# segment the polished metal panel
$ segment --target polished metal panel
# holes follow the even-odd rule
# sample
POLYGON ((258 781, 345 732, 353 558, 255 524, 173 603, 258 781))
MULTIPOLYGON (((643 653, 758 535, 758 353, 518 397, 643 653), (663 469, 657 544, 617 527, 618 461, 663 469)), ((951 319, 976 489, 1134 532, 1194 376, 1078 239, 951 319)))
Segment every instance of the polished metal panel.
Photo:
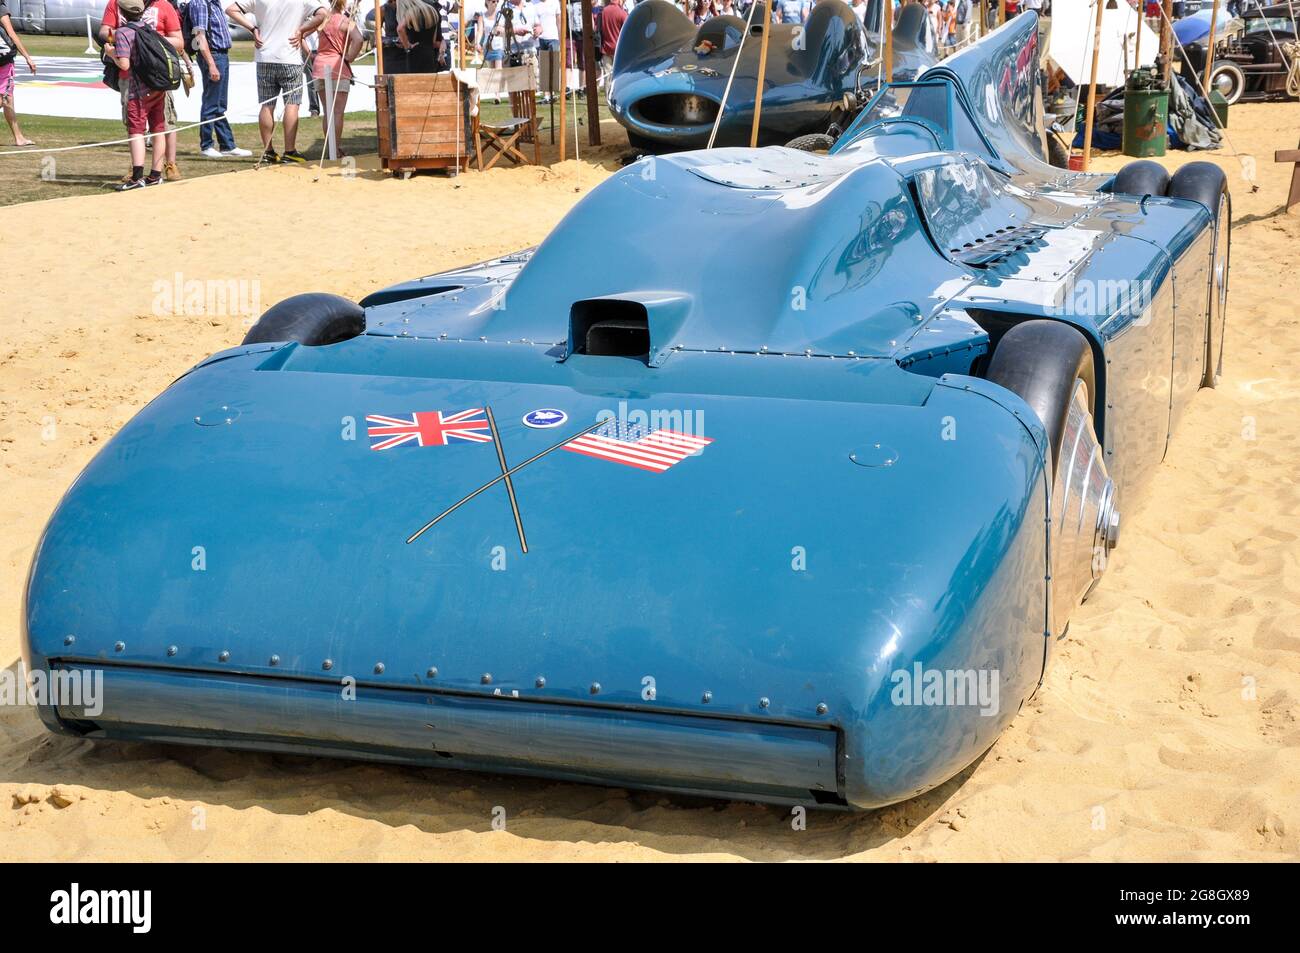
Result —
POLYGON ((1169 431, 1174 432, 1185 408, 1201 385, 1205 375, 1207 332, 1214 312, 1210 285, 1212 260, 1215 251, 1214 228, 1207 228, 1175 265, 1174 346, 1169 431))

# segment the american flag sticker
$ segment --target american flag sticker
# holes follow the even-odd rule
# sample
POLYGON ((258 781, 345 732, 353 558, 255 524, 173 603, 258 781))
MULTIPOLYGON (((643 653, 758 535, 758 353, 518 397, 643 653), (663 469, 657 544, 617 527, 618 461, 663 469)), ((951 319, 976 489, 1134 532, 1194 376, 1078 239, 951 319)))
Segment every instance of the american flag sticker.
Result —
POLYGON ((665 429, 650 430, 642 426, 621 424, 612 420, 608 425, 578 437, 563 445, 563 449, 576 453, 653 472, 664 472, 687 457, 698 454, 711 443, 712 439, 665 429))
POLYGON ((473 408, 446 416, 441 411, 415 412, 408 418, 374 414, 367 415, 368 435, 374 441, 370 449, 377 451, 387 450, 402 445, 413 445, 421 447, 446 446, 452 443, 492 443, 490 427, 483 408, 473 408))

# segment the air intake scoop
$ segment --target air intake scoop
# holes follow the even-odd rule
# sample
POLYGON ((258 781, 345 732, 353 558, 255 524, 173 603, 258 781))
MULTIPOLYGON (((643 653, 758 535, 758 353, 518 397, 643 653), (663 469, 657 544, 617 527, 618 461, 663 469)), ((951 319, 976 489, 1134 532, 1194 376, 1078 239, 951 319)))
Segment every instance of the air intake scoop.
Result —
POLYGON ((571 306, 567 354, 595 356, 637 358, 652 367, 660 366, 671 350, 690 313, 693 301, 690 295, 671 292, 631 292, 578 301, 571 306))

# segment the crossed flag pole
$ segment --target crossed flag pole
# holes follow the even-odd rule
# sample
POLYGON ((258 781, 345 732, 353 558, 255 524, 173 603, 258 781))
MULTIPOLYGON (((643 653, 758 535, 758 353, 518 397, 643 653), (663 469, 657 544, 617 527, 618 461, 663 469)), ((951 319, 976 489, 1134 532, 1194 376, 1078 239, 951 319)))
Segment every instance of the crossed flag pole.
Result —
POLYGON ((607 424, 609 419, 603 419, 569 436, 513 467, 508 466, 493 413, 490 407, 485 407, 490 430, 496 449, 502 474, 482 485, 443 511, 417 530, 406 541, 408 545, 412 543, 443 519, 485 491, 504 481, 506 487, 523 554, 528 552, 528 547, 512 479, 513 475, 536 461, 571 442, 607 424))

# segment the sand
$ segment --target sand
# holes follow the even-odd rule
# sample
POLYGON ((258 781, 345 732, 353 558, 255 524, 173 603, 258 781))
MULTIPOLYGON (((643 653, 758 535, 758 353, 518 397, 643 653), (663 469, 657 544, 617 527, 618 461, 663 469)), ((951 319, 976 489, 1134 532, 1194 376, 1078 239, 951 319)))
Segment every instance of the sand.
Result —
MULTIPOLYGON (((1272 163, 1273 149, 1293 147, 1300 127, 1300 103, 1246 105, 1233 109, 1230 148, 1208 156, 1172 155, 1169 164, 1207 157, 1229 169, 1237 215, 1224 381, 1196 396, 1145 499, 1126 507, 1123 540, 1103 585, 1078 613, 1040 692, 986 756, 949 783, 906 804, 864 815, 813 812, 805 830, 793 830, 788 810, 525 779, 193 748, 84 742, 45 734, 30 708, 0 708, 0 859, 382 859, 675 860, 1282 859, 1300 856, 1300 494, 1294 478, 1300 466, 1300 213, 1280 211, 1290 169, 1272 163), (1254 156, 1259 189, 1252 192, 1233 151, 1254 156), (504 809, 505 830, 493 829, 494 809, 504 809)), ((608 149, 593 162, 396 182, 369 171, 274 169, 202 178, 134 195, 72 198, 5 209, 4 341, 0 345, 0 563, 0 664, 17 665, 20 592, 34 544, 60 494, 101 445, 149 399, 202 356, 240 341, 245 318, 158 312, 175 280, 234 282, 264 307, 293 292, 327 289, 354 298, 380 286, 533 244, 615 165, 608 149)), ((1124 159, 1107 156, 1098 165, 1115 169, 1124 159)))

